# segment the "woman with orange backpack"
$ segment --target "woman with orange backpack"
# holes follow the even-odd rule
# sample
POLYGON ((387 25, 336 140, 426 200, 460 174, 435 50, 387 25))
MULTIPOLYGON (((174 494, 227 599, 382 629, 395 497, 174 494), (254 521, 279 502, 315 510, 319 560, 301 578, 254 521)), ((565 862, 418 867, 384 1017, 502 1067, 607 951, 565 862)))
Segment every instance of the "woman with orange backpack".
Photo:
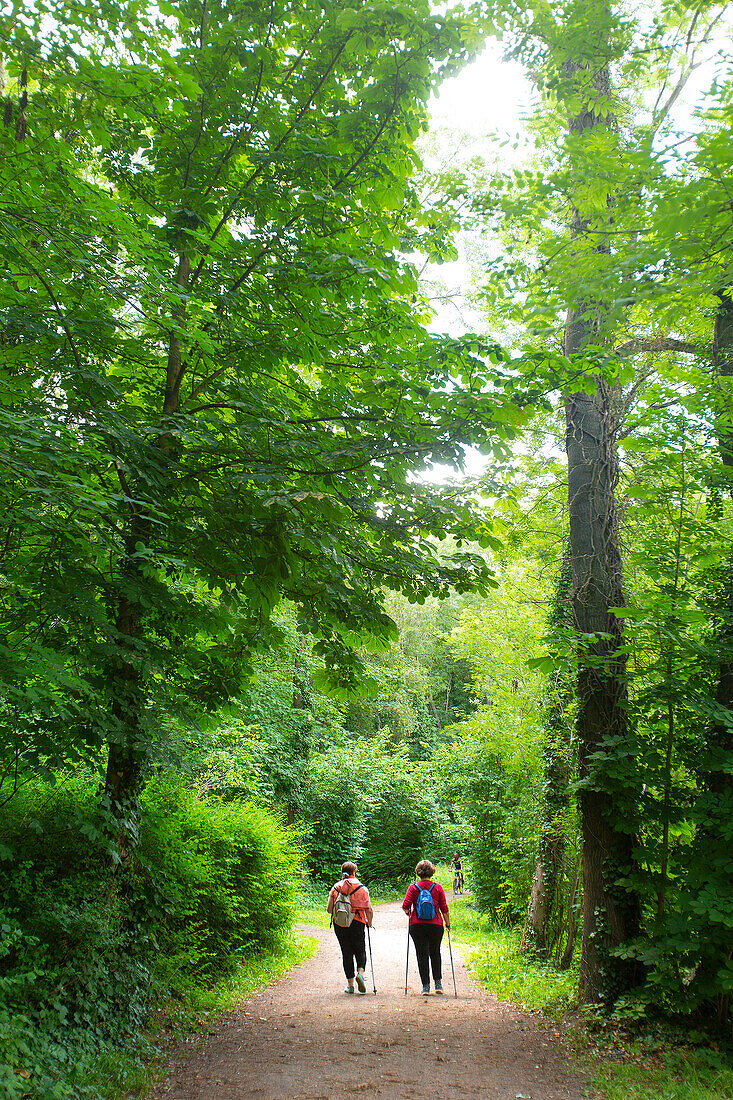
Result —
POLYGON ((442 977, 441 944, 445 928, 450 929, 449 909, 445 892, 441 885, 432 881, 436 868, 429 860, 421 860, 414 869, 418 880, 409 887, 402 906, 409 919, 409 935, 414 943, 423 994, 430 994, 430 968, 433 974, 435 994, 443 994, 442 977))
POLYGON ((366 983, 364 977, 366 962, 365 931, 372 924, 373 912, 368 889, 357 878, 357 865, 350 860, 342 864, 342 879, 331 888, 326 909, 331 916, 334 930, 341 949, 344 971, 347 982, 345 994, 354 994, 354 978, 360 993, 366 993, 366 983))

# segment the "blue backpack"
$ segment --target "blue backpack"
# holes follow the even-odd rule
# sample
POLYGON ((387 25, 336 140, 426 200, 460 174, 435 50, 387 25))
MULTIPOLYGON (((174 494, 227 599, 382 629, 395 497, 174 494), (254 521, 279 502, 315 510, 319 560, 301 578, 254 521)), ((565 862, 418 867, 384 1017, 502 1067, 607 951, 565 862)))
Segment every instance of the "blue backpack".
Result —
POLYGON ((416 882, 419 892, 415 907, 416 916, 418 920, 434 920, 436 913, 434 901, 432 894, 435 884, 431 884, 429 888, 420 887, 416 882))

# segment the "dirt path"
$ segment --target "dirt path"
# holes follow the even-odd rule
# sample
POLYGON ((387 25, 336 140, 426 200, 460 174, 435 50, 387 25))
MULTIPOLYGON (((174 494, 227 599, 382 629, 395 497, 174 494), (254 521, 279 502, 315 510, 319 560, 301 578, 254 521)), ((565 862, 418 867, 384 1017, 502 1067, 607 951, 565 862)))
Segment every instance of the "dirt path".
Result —
POLYGON ((458 998, 454 999, 446 939, 443 950, 445 996, 421 996, 414 954, 411 947, 409 993, 404 995, 406 922, 398 904, 378 906, 371 934, 378 994, 345 996, 339 949, 332 932, 308 929, 322 940, 317 955, 219 1022, 207 1040, 184 1043, 175 1052, 169 1076, 154 1093, 155 1100, 329 1100, 334 1095, 358 1094, 403 1100, 481 1097, 493 1100, 580 1100, 588 1095, 580 1072, 573 1066, 556 1030, 538 1025, 534 1018, 480 990, 469 978, 454 947, 458 998))

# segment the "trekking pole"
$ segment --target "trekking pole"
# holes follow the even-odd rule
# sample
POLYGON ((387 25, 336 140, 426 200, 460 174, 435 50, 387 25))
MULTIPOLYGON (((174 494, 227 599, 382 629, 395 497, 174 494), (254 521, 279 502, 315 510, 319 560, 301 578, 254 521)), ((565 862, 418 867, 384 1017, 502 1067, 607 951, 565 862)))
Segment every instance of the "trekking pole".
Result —
POLYGON ((374 974, 373 960, 373 956, 371 947, 370 928, 367 923, 367 932, 369 951, 370 962, 372 975, 373 987, 373 992, 376 996, 376 988, 374 974))
POLYGON ((409 944, 410 940, 409 929, 409 924, 408 922, 407 935, 407 948, 406 965, 405 988, 405 995, 407 995, 408 989, 408 978, 409 956, 409 944))
POLYGON ((457 991, 455 975, 453 960, 452 949, 450 934, 450 928, 447 929, 448 936, 449 950, 451 963, 451 967, 454 987, 454 994, 457 999, 457 991))

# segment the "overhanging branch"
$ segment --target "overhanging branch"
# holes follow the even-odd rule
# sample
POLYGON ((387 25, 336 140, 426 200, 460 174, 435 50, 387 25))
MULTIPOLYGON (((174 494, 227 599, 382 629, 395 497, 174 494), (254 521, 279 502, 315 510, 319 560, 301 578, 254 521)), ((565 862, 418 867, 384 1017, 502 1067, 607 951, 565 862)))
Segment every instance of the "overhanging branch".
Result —
POLYGON ((670 351, 700 356, 704 354, 702 348, 695 344, 669 337, 663 336, 661 337, 647 337, 631 339, 617 346, 614 350, 615 355, 621 357, 648 352, 657 352, 670 351))

